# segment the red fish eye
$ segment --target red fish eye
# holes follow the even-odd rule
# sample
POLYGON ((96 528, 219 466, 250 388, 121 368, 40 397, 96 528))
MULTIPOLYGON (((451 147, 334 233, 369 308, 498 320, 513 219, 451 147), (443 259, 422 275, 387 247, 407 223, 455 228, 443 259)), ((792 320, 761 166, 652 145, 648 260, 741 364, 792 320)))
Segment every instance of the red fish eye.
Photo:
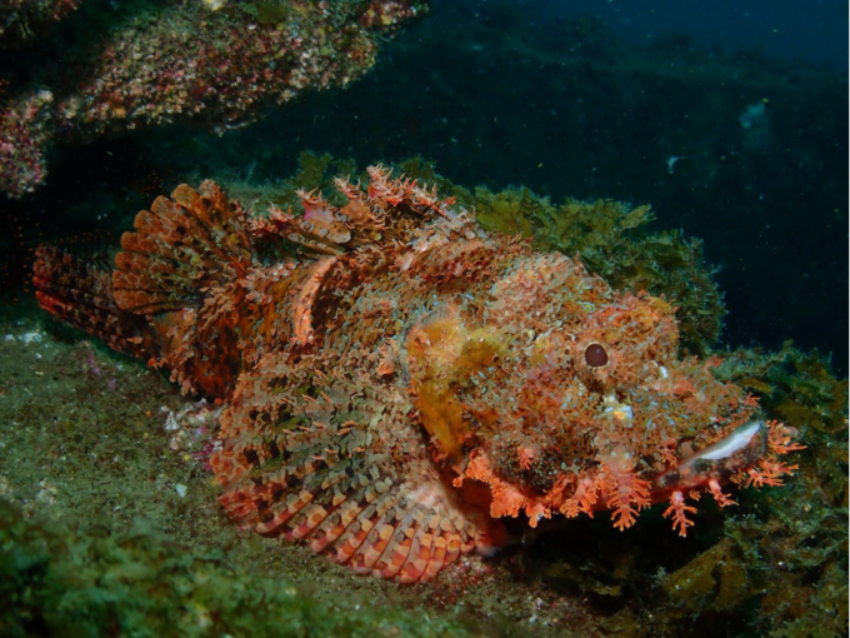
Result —
POLYGON ((591 344, 585 349, 584 356, 586 364, 590 367, 600 367, 606 365, 609 360, 608 354, 603 346, 599 344, 591 344))

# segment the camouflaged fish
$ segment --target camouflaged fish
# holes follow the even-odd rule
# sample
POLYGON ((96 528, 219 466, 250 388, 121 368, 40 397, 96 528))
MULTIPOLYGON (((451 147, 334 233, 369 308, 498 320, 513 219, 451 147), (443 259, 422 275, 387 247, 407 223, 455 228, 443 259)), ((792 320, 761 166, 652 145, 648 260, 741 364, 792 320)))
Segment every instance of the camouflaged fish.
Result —
POLYGON ((103 273, 51 247, 40 247, 35 272, 38 300, 48 312, 171 373, 184 391, 216 398, 223 404, 219 446, 210 462, 224 491, 219 500, 233 518, 263 535, 298 539, 357 571, 406 582, 427 581, 473 547, 485 551, 505 541, 499 518, 523 517, 532 528, 543 518, 608 510, 617 529, 631 528, 643 508, 665 500, 675 530, 684 536, 693 522, 693 498, 708 490, 722 507, 734 503, 723 490, 725 483, 777 485, 794 469, 777 458, 799 448, 793 429, 762 419, 755 401, 737 386, 715 380, 710 369, 715 362, 679 358, 677 324, 671 303, 651 295, 616 292, 574 259, 535 250, 528 242, 487 233, 453 201, 379 166, 370 168, 367 187, 337 178, 336 186, 349 202, 337 208, 315 193, 301 193, 303 217, 272 208, 267 218, 252 220, 211 181, 194 190, 184 184, 137 215, 134 232, 124 233, 113 273, 103 273))

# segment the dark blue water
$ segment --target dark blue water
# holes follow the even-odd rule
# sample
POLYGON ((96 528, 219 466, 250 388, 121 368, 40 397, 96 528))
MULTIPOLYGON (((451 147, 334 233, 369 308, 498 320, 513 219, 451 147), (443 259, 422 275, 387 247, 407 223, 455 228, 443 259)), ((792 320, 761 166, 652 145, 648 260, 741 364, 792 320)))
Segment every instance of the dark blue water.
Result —
POLYGON ((758 48, 769 58, 816 64, 828 64, 841 71, 848 67, 848 4, 842 0, 747 0, 719 0, 708 2, 692 0, 576 0, 569 2, 527 2, 529 6, 538 6, 542 15, 560 16, 594 15, 619 36, 636 43, 646 43, 674 34, 687 34, 707 49, 717 47, 727 51, 758 48))

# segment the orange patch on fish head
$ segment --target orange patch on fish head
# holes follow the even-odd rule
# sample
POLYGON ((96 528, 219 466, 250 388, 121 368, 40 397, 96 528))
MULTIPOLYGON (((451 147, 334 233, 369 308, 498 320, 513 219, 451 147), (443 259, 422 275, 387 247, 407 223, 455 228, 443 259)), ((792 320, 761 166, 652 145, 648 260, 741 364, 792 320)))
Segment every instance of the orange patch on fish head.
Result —
POLYGON ((430 435, 438 456, 442 458, 456 457, 464 440, 471 434, 469 418, 464 400, 469 385, 475 382, 473 378, 492 366, 505 349, 504 337, 495 328, 470 324, 463 315, 454 309, 446 313, 428 316, 412 328, 407 339, 407 349, 412 391, 421 422, 430 435))

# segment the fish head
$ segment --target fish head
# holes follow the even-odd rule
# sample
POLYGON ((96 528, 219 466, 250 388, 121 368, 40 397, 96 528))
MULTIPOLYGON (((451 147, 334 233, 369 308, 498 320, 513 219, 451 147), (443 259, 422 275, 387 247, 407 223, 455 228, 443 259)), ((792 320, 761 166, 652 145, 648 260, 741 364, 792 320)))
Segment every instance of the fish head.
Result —
MULTIPOLYGON (((474 480, 490 487, 490 514, 495 517, 527 515, 531 524, 558 511, 568 516, 611 508, 618 528, 630 527, 640 510, 685 484, 674 468, 697 468, 687 461, 701 450, 726 440, 756 417, 757 406, 740 387, 716 379, 710 370, 715 362, 680 356, 676 309, 670 301, 644 292, 616 292, 578 263, 561 255, 530 255, 506 270, 480 298, 456 297, 441 310, 422 318, 411 330, 407 344, 411 387, 421 422, 431 437, 435 458, 456 473, 455 485, 474 480), (654 478, 664 475, 677 478, 654 484, 654 478)), ((690 488, 698 488, 724 473, 724 479, 756 462, 764 452, 764 434, 747 442, 747 454, 714 464, 715 474, 689 475, 690 488)))

